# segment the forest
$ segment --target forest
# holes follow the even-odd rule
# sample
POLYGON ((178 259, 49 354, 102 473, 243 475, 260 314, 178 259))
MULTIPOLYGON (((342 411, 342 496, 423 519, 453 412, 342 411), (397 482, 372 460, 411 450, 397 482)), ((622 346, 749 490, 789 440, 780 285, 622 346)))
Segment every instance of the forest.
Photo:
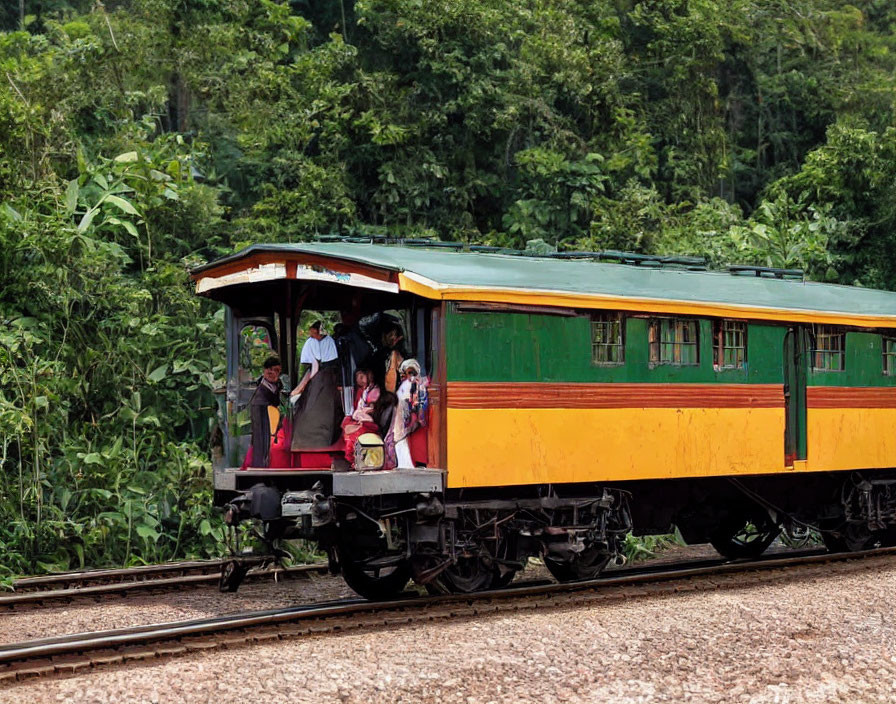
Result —
POLYGON ((210 438, 217 426, 213 390, 223 377, 223 312, 192 293, 188 268, 251 243, 301 241, 326 233, 420 237, 517 247, 703 255, 712 266, 741 263, 803 269, 809 279, 896 290, 896 121, 896 5, 887 0, 592 0, 586 3, 538 0, 19 0, 0 7, 0 460, 0 587, 16 574, 219 555, 220 520, 210 508, 210 438))

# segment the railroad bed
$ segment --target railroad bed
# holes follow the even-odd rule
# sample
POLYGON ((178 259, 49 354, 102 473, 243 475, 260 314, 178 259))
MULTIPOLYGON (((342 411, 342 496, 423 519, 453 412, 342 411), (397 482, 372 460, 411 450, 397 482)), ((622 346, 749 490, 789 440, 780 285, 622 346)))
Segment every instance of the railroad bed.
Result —
POLYGON ((817 551, 763 557, 756 561, 730 562, 711 560, 631 568, 592 581, 567 584, 521 581, 504 590, 472 594, 422 597, 415 594, 394 601, 374 603, 353 599, 187 621, 57 637, 0 647, 0 681, 73 673, 105 665, 155 659, 192 652, 233 647, 328 633, 340 633, 478 617, 540 609, 563 609, 644 596, 671 595, 687 591, 742 587, 745 583, 760 584, 776 580, 824 577, 834 562, 861 571, 875 560, 890 564, 896 547, 862 552, 831 555, 817 551))
MULTIPOLYGON (((128 568, 86 570, 44 575, 19 579, 13 583, 13 592, 0 592, 0 613, 5 609, 26 609, 72 603, 82 600, 100 601, 110 597, 123 597, 136 594, 175 592, 191 588, 217 585, 222 567, 229 560, 203 560, 140 566, 128 568)), ((299 579, 309 580, 329 574, 326 563, 314 563, 284 568, 253 568, 246 574, 245 583, 299 579)), ((686 551, 718 555, 713 549, 702 550, 702 546, 692 546, 686 551)), ((670 556, 665 554, 649 559, 650 564, 668 561, 670 556)), ((790 551, 788 548, 779 548, 778 552, 790 551)), ((608 572, 619 568, 610 565, 608 572)))
MULTIPOLYGON (((197 561, 119 569, 94 570, 46 575, 16 580, 13 585, 14 593, 0 593, 0 608, 24 608, 66 603, 85 598, 101 599, 113 596, 125 596, 136 593, 176 591, 192 587, 206 587, 218 584, 223 561, 197 561)), ((326 564, 311 564, 284 568, 250 570, 246 577, 247 581, 290 579, 307 579, 327 573, 326 564)))

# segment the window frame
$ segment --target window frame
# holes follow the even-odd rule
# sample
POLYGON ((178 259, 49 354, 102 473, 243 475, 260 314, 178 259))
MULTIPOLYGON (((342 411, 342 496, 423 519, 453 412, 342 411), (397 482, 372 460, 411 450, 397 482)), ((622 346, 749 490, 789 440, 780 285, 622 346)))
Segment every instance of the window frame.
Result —
POLYGON ((625 364, 625 338, 626 316, 623 312, 609 311, 595 311, 590 314, 591 346, 591 359, 592 365, 604 367, 617 367, 625 364), (618 330, 614 341, 597 341, 597 332, 601 325, 607 325, 610 332, 614 323, 618 330), (598 359, 597 350, 603 347, 607 352, 607 359, 598 359), (614 349, 618 355, 617 359, 611 359, 614 349))
MULTIPOLYGON (((747 352, 748 324, 746 320, 725 319, 713 320, 713 366, 716 371, 742 371, 747 369, 747 352), (739 360, 732 364, 726 363, 726 352, 731 351, 740 351, 739 360), (725 344, 728 340, 727 334, 731 334, 736 337, 740 336, 740 345, 735 344, 731 345, 725 344)), ((739 356, 735 353, 735 360, 739 356)))
POLYGON ((700 366, 700 319, 675 316, 651 317, 648 327, 648 359, 651 367, 662 366, 670 366, 683 367, 700 366), (679 338, 679 333, 692 328, 694 341, 685 341, 679 338), (693 349, 693 361, 682 361, 682 348, 693 349), (673 336, 671 340, 662 338, 664 331, 673 330, 673 336), (670 353, 671 358, 664 360, 664 352, 670 353))
POLYGON ((845 372, 845 367, 847 334, 845 329, 835 325, 815 324, 813 328, 811 357, 812 371, 821 373, 838 372, 845 372), (820 359, 825 359, 825 355, 829 359, 839 359, 839 367, 835 369, 831 366, 818 364, 820 359), (840 338, 839 348, 831 347, 820 348, 820 344, 840 338))
POLYGON ((896 376, 896 336, 890 336, 881 334, 882 358, 882 373, 886 376, 896 376), (893 347, 892 350, 888 350, 888 343, 892 343, 893 347), (890 360, 890 364, 888 366, 888 360, 890 360))

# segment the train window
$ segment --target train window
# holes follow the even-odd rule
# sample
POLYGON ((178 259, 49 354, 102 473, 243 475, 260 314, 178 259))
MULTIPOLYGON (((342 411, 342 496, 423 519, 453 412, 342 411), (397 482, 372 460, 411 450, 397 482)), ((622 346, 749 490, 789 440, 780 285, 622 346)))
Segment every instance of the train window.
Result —
POLYGON ((592 346, 592 362, 601 365, 616 365, 624 363, 624 316, 619 313, 596 313, 591 316, 592 346))
POLYGON ((841 329, 827 325, 816 325, 814 333, 815 341, 812 358, 813 367, 814 371, 841 371, 845 369, 845 345, 846 335, 841 329))
POLYGON ((251 320, 242 326, 240 330, 238 353, 239 376, 241 382, 250 383, 253 392, 257 381, 263 370, 263 362, 276 351, 277 347, 275 329, 272 321, 251 320))
POLYGON ((882 337, 883 363, 883 374, 890 376, 896 375, 896 338, 882 337))
POLYGON ((716 369, 744 369, 746 364, 746 323, 741 321, 727 320, 714 321, 713 331, 714 343, 714 365, 716 369))
POLYGON ((649 327, 649 356, 651 364, 694 365, 699 365, 698 342, 698 322, 692 319, 670 318, 662 318, 652 320, 649 327))

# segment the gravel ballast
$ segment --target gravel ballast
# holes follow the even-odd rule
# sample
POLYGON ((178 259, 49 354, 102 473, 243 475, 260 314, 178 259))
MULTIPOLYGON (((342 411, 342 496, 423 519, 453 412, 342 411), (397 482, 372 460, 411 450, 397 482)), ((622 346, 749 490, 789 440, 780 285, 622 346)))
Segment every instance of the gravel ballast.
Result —
POLYGON ((61 635, 113 629, 139 625, 205 618, 234 612, 273 609, 311 602, 331 600, 349 597, 358 598, 340 577, 326 575, 308 578, 245 583, 236 593, 220 593, 216 587, 188 588, 178 591, 163 593, 136 594, 124 597, 112 596, 101 601, 78 599, 71 603, 9 611, 0 611, 0 643, 6 644, 61 635))
MULTIPOLYGON (((269 579, 245 582, 236 593, 220 593, 216 586, 188 587, 178 591, 133 594, 126 596, 111 595, 102 599, 78 598, 68 603, 24 608, 17 610, 0 610, 0 645, 55 636, 159 623, 203 618, 237 612, 280 608, 302 604, 358 597, 345 583, 341 576, 318 574, 305 579, 293 578, 269 579)), ((711 558, 717 553, 706 545, 692 546, 676 546, 641 564, 658 564, 678 560, 711 558)), ((533 561, 518 577, 529 580, 552 579, 540 561, 533 561)))
POLYGON ((893 615, 892 594, 896 592, 896 560, 883 556, 861 564, 832 565, 828 575, 808 578, 778 577, 763 584, 755 574, 734 579, 720 589, 624 599, 574 608, 549 608, 364 632, 316 636, 105 669, 68 678, 15 684, 0 692, 0 702, 197 702, 242 701, 265 702, 568 702, 724 702, 771 703, 896 701, 896 619, 893 615))

